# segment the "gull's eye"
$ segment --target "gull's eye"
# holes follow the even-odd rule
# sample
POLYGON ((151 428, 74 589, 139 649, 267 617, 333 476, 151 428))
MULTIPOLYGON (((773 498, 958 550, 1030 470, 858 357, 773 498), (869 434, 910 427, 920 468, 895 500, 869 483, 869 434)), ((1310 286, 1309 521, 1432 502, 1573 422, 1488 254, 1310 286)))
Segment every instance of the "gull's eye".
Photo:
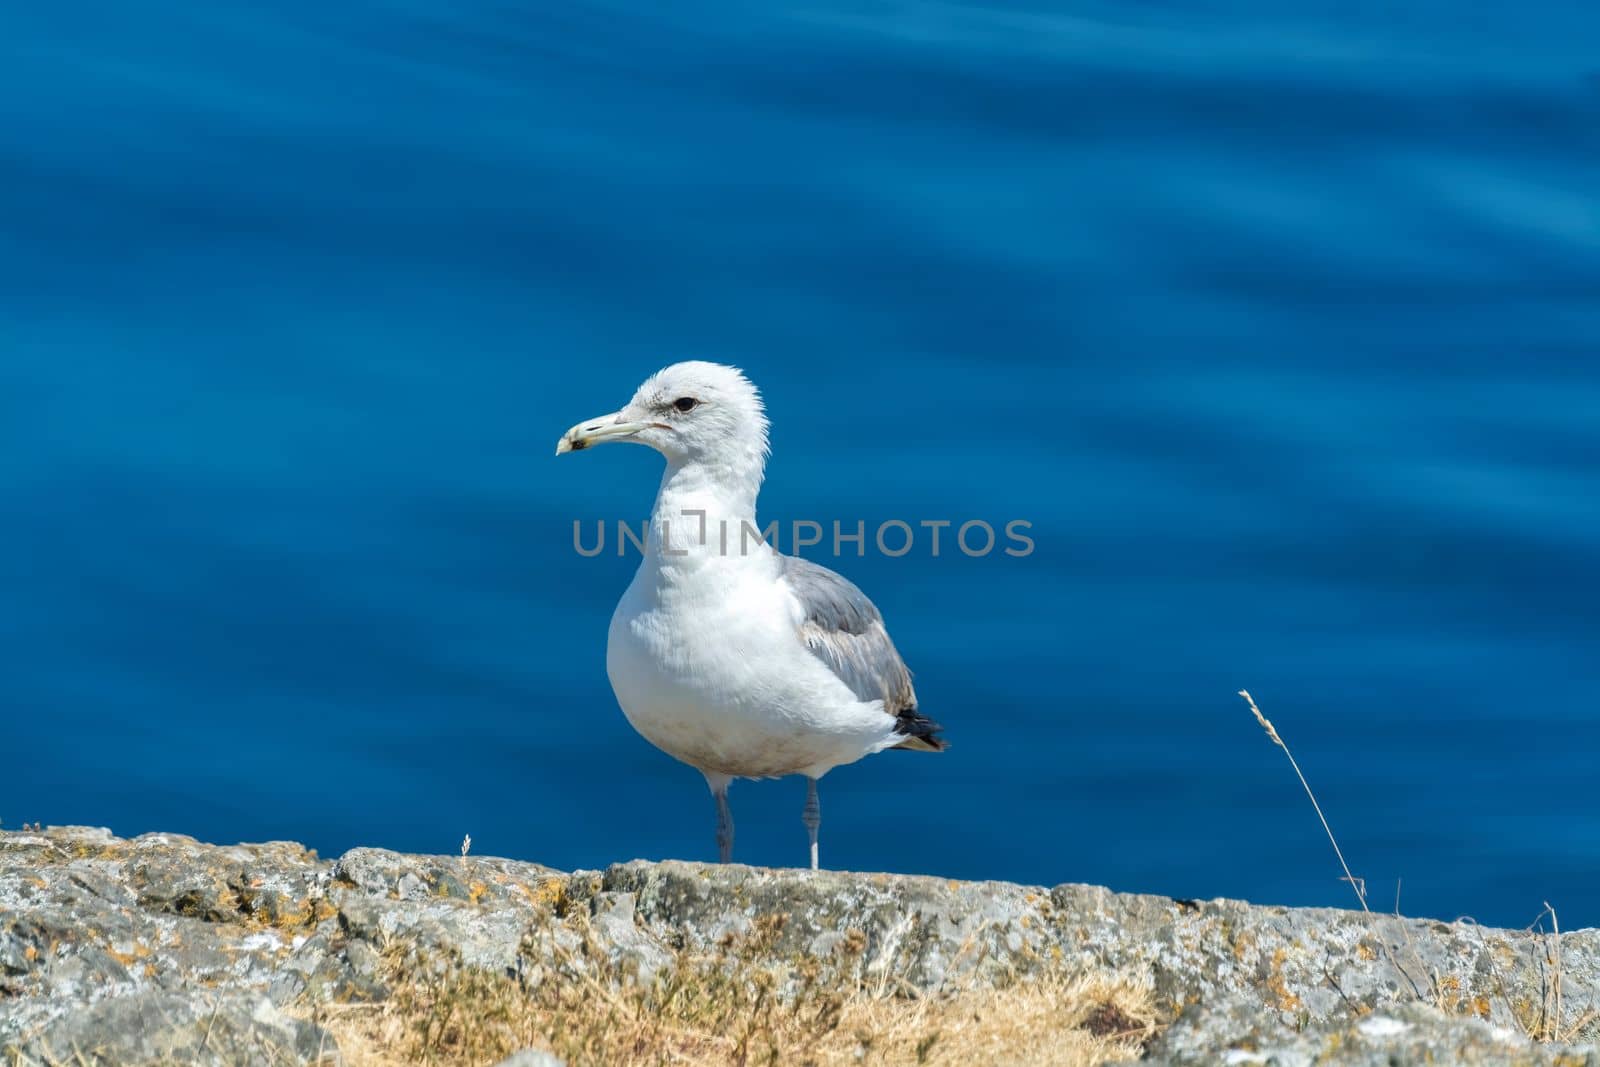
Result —
POLYGON ((679 412, 686 413, 694 409, 700 402, 695 398, 686 396, 678 398, 672 405, 679 412))

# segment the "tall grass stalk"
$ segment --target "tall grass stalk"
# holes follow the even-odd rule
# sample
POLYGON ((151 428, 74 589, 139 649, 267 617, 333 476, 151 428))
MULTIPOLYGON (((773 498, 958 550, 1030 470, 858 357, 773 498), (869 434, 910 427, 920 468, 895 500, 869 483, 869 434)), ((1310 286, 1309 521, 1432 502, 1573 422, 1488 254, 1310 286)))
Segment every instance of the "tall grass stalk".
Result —
POLYGON ((1251 711, 1272 742, 1283 750, 1309 799, 1322 825, 1344 873, 1344 880, 1350 883, 1364 912, 1371 913, 1367 903, 1364 882, 1353 875, 1332 830, 1312 789, 1289 748, 1270 721, 1260 710, 1250 693, 1242 688, 1238 695, 1245 699, 1251 711))

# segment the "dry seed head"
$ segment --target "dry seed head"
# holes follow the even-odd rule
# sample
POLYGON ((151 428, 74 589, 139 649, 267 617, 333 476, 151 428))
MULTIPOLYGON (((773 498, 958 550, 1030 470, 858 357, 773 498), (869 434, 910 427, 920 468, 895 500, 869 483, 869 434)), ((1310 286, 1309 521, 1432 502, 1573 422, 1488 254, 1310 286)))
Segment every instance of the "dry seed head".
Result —
POLYGON ((1245 699, 1258 722, 1263 728, 1273 742, 1281 747, 1286 747, 1272 723, 1264 716, 1247 690, 1240 690, 1239 695, 1245 699))

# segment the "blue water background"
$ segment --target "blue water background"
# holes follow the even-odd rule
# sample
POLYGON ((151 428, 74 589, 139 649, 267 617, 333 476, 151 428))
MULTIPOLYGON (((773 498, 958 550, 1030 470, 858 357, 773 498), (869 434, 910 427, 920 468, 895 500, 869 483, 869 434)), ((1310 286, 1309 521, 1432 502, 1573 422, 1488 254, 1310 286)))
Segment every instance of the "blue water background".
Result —
MULTIPOLYGON (((1434 915, 1524 925, 1550 900, 1568 926, 1600 923, 1600 58, 1600 12, 1592 4, 690 3, 11 4, 0 52, 0 819, 184 832, 215 841, 294 838, 332 854, 356 844, 516 856, 574 869, 632 857, 712 857, 712 806, 699 777, 632 734, 603 674, 605 625, 636 560, 575 555, 571 522, 644 518, 660 467, 644 449, 551 456, 562 429, 622 404, 648 371, 683 357, 740 363, 766 392, 775 431, 762 519, 1032 521, 1032 556, 868 555, 835 562, 876 599, 954 747, 945 757, 886 753, 824 780, 823 854, 828 865, 1297 904, 1354 902, 1291 770, 1233 694, 1247 685, 1293 746, 1354 866, 1381 906, 1434 915)), ((735 785, 741 860, 790 866, 804 859, 800 780, 735 785)))

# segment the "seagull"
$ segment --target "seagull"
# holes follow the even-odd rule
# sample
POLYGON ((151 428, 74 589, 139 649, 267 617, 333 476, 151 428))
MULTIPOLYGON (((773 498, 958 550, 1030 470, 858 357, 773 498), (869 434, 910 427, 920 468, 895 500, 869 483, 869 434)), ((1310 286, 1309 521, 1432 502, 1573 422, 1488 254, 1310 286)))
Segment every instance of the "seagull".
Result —
POLYGON ((578 423, 559 438, 556 455, 614 442, 640 443, 661 453, 667 464, 656 496, 641 564, 615 610, 608 631, 607 673, 618 703, 632 727, 657 748, 702 772, 716 803, 719 860, 731 863, 734 828, 727 792, 733 779, 805 775, 808 789, 802 820, 809 834, 811 869, 818 869, 820 810, 816 783, 829 770, 886 749, 944 751, 939 725, 919 713, 910 673, 891 640, 879 610, 854 584, 830 569, 770 547, 755 524, 756 503, 769 453, 767 417, 757 388, 736 368, 698 360, 669 365, 646 380, 622 410, 578 423))

